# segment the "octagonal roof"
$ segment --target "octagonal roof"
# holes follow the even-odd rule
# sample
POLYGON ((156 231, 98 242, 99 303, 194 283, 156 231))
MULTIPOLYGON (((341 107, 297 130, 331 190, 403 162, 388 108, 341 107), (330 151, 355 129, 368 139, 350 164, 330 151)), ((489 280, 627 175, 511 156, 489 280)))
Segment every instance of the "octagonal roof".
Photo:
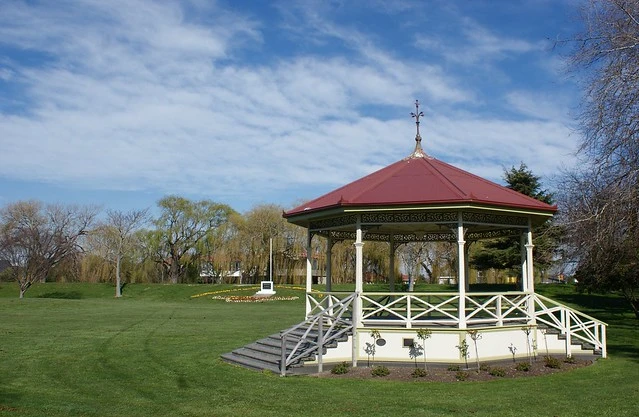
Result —
POLYGON ((415 151, 412 155, 284 213, 284 217, 291 219, 300 216, 327 210, 357 208, 364 208, 368 207, 378 209, 382 207, 396 208, 400 207, 455 206, 462 204, 476 207, 501 208, 551 215, 557 210, 556 206, 550 205, 445 163, 425 154, 418 141, 415 151))

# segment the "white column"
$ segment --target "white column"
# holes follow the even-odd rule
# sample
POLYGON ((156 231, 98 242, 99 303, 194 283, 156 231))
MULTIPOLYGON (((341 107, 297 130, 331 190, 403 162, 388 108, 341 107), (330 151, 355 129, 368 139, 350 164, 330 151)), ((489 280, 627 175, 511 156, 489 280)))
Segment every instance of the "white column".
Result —
POLYGON ((333 243, 332 239, 329 234, 327 238, 326 255, 326 284, 325 288, 326 292, 332 292, 332 251, 333 243))
POLYGON ((312 290, 312 242, 312 238, 313 236, 309 228, 307 234, 306 257, 306 293, 309 294, 306 298, 306 317, 310 316, 311 310, 311 304, 309 298, 308 298, 312 290))
POLYGON ((535 312, 535 303, 533 295, 534 293, 534 281, 533 258, 533 248, 534 246, 532 242, 532 228, 531 221, 529 218, 529 223, 526 235, 526 263, 527 287, 526 291, 529 293, 528 310, 528 314, 530 318, 530 325, 536 325, 535 312))
POLYGON ((459 303, 459 309, 458 313, 459 317, 459 329, 465 329, 466 327, 465 311, 466 279, 465 273, 466 271, 464 230, 462 213, 459 211, 457 233, 458 243, 458 281, 459 303))
POLYGON ((526 246, 525 244, 526 252, 526 257, 527 283, 527 291, 534 293, 534 280, 533 257, 533 252, 534 244, 533 246, 532 226, 529 218, 529 224, 528 229, 526 235, 526 246))
POLYGON ((395 276, 395 252, 394 237, 392 234, 390 238, 389 265, 389 287, 391 292, 394 292, 395 276))
POLYGON ((352 358, 352 366, 356 367, 359 354, 359 334, 358 327, 361 325, 362 313, 361 294, 363 289, 363 246, 361 224, 360 216, 358 216, 356 231, 356 239, 354 244, 356 251, 355 297, 353 301, 353 315, 352 358))
MULTIPOLYGON (((356 236, 356 240, 354 244, 356 251, 356 266, 355 270, 356 274, 355 279, 355 291, 359 297, 363 290, 363 237, 360 220, 358 217, 357 223, 356 236)), ((358 313, 358 318, 361 318, 361 305, 358 313)))
POLYGON ((528 273, 527 264, 526 241, 526 234, 522 233, 520 237, 520 244, 521 266, 521 291, 526 292, 528 291, 528 273))

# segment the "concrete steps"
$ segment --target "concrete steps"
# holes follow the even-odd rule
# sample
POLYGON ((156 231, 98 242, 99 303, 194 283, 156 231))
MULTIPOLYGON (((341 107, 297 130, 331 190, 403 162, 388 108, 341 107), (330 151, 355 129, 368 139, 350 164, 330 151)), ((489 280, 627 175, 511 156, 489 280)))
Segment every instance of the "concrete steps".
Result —
MULTIPOLYGON (((281 352, 281 334, 273 334, 251 343, 225 354, 221 355, 223 361, 258 371, 266 370, 280 374, 281 352)), ((298 328, 292 331, 287 337, 286 350, 286 355, 290 354, 293 349, 303 336, 308 329, 308 325, 305 323, 298 328)), ((316 351, 303 356, 290 366, 286 374, 305 373, 301 371, 295 372, 303 367, 305 362, 316 360, 316 351)), ((306 337, 306 340, 316 342, 318 337, 317 331, 311 330, 306 337)), ((306 348, 310 347, 314 344, 304 341, 300 346, 302 352, 306 348)), ((325 353, 327 349, 333 348, 337 346, 337 342, 325 345, 323 351, 325 353)), ((346 341, 349 334, 344 334, 341 340, 346 341)), ((290 329, 282 331, 283 333, 290 329)), ((328 329, 328 325, 324 328, 328 329)))

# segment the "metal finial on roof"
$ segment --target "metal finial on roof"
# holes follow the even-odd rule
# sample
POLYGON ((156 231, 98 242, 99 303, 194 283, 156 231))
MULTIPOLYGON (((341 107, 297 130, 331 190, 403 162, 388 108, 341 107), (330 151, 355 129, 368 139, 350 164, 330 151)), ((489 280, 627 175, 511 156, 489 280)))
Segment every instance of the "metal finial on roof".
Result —
POLYGON ((421 142, 422 138, 421 139, 419 127, 420 122, 419 120, 421 116, 424 116, 423 112, 419 110, 419 101, 415 99, 416 112, 410 112, 411 116, 416 119, 416 135, 415 139, 416 143, 415 149, 411 157, 426 157, 427 155, 423 150, 421 146, 421 142))

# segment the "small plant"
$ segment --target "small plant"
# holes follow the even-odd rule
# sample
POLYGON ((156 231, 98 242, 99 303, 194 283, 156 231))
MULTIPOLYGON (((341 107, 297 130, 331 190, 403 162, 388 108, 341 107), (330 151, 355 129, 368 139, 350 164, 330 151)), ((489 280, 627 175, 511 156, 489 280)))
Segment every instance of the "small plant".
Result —
POLYGON ((481 364, 480 369, 480 371, 487 372, 491 371, 490 370, 490 366, 485 364, 481 364))
POLYGON ((526 362, 521 362, 517 364, 515 368, 516 370, 522 372, 526 372, 530 371, 531 367, 530 363, 526 362))
POLYGON ((368 367, 370 367, 371 363, 370 359, 372 355, 373 361, 372 359, 373 366, 375 360, 376 346, 377 340, 381 338, 380 332, 376 329, 372 329, 370 333, 370 337, 373 339, 373 343, 366 343, 366 347, 364 349, 365 353, 367 353, 368 357, 367 364, 368 362, 368 367))
POLYGON ((428 371, 427 370, 426 346, 425 342, 428 339, 432 336, 432 331, 429 329, 418 329, 417 333, 417 337, 421 340, 422 340, 423 347, 424 363, 424 370, 428 371))
POLYGON ((506 371, 504 368, 498 367, 494 367, 490 369, 489 374, 492 376, 499 377, 503 377, 506 375, 506 371))
POLYGON ((459 349, 460 355, 464 358, 466 366, 466 369, 468 369, 468 364, 467 360, 469 355, 468 350, 469 350, 469 346, 465 338, 464 338, 460 344, 460 345, 455 346, 459 349))
POLYGON ((422 377, 426 377, 428 374, 426 370, 424 369, 419 368, 415 368, 411 374, 412 377, 415 378, 422 377))
POLYGON ((417 358, 423 354, 424 350, 423 346, 417 343, 413 343, 413 344, 409 349, 409 354, 410 358, 413 358, 415 362, 415 368, 417 368, 417 358))
POLYGON ((568 356, 562 361, 565 363, 570 364, 574 364, 576 363, 576 359, 572 356, 568 356))
POLYGON ((550 356, 545 356, 544 358, 545 366, 549 368, 558 369, 562 368, 561 367, 561 361, 558 359, 554 357, 550 356))
POLYGON ((371 372, 372 375, 378 377, 382 377, 386 376, 390 374, 390 370, 385 366, 374 366, 371 372))
POLYGON ((509 347, 508 348, 512 355, 513 363, 517 362, 516 361, 515 357, 517 349, 516 346, 515 346, 511 343, 509 347))
POLYGON ((547 358, 549 355, 547 340, 547 333, 548 329, 544 328, 541 328, 539 329, 542 334, 544 338, 544 341, 546 353, 547 358))
POLYGON ((469 374, 468 372, 461 371, 457 371, 455 377, 458 381, 464 381, 468 379, 470 375, 469 374))
POLYGON ((526 334, 526 343, 527 357, 530 363, 532 364, 532 357, 530 340, 530 336, 532 332, 532 326, 525 326, 520 329, 526 334))
POLYGON ((460 366, 458 365, 449 365, 447 368, 448 371, 460 371, 460 366))
POLYGON ((333 374, 340 375, 348 373, 350 369, 349 363, 347 362, 341 362, 331 369, 331 373, 333 374))
POLYGON ((478 351, 477 342, 479 340, 483 337, 482 336, 480 332, 476 330, 468 330, 467 332, 469 335, 474 344, 476 358, 477 372, 481 371, 480 370, 480 367, 478 351))

